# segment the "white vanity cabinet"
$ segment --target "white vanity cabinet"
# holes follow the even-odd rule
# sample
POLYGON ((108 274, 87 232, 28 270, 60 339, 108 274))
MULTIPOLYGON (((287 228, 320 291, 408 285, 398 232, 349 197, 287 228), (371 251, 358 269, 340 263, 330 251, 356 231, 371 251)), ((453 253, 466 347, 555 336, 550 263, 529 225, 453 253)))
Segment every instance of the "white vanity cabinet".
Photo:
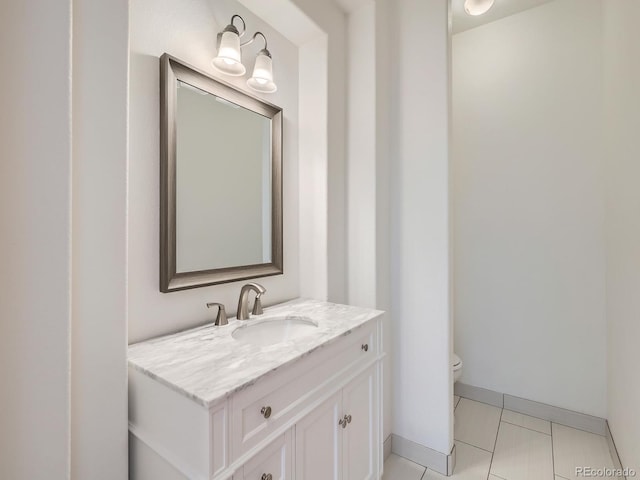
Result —
POLYGON ((376 460, 379 454, 376 450, 380 439, 378 432, 378 423, 375 418, 376 414, 377 399, 375 393, 377 373, 375 367, 371 367, 299 422, 295 425, 296 445, 296 478, 308 480, 370 480, 379 478, 376 460))
POLYGON ((130 428, 132 443, 138 447, 131 448, 131 480, 174 480, 187 478, 197 480, 379 480, 382 470, 381 399, 381 321, 378 312, 359 325, 318 346, 209 404, 204 404, 195 389, 190 396, 175 388, 157 374, 150 375, 130 363, 130 428))

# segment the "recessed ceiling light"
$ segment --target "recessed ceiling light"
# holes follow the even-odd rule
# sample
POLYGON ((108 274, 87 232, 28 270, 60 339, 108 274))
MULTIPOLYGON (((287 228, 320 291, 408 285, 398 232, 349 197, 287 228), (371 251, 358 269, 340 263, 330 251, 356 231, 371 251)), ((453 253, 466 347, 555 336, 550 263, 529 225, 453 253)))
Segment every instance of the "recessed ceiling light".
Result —
POLYGON ((466 13, 470 15, 475 16, 481 15, 487 12, 493 5, 495 0, 465 0, 464 7, 466 13))

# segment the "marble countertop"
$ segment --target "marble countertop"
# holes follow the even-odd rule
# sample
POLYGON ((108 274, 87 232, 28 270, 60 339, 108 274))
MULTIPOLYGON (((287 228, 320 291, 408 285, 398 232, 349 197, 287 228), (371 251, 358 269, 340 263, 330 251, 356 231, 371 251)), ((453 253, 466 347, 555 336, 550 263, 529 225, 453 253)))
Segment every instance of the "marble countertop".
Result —
POLYGON ((210 407, 222 399, 249 386, 268 373, 289 364, 351 332, 383 313, 379 310, 335 304, 316 300, 298 299, 264 309, 264 315, 253 318, 266 319, 284 316, 300 316, 309 317, 319 325, 313 333, 269 346, 261 346, 236 340, 231 334, 235 329, 252 321, 230 320, 228 325, 219 327, 212 324, 130 345, 128 351, 129 366, 155 379, 206 407, 210 407))

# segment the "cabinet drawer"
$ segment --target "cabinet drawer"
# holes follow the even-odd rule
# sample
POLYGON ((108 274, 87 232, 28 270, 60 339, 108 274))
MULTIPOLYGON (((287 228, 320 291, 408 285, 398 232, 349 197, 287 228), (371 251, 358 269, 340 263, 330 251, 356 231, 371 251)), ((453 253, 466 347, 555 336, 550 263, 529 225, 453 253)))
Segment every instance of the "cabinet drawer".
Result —
POLYGON ((371 323, 344 337, 332 345, 311 354, 291 367, 279 371, 233 397, 232 416, 232 456, 236 458, 256 445, 274 430, 282 426, 314 400, 323 388, 325 382, 339 374, 359 361, 364 361, 377 354, 376 322, 371 323))
POLYGON ((290 480, 292 477, 292 438, 291 429, 271 443, 242 467, 242 480, 263 480, 267 479, 276 480, 290 480))

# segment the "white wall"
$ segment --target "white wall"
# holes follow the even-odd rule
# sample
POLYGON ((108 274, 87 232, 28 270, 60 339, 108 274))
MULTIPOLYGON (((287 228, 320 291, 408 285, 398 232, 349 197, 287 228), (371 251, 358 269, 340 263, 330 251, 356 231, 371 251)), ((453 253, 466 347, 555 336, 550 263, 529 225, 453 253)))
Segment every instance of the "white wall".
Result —
MULTIPOLYGON (((347 277, 346 189, 347 87, 347 20, 343 11, 332 1, 302 0, 292 0, 296 7, 302 11, 307 21, 313 22, 326 36, 326 49, 317 58, 317 62, 327 59, 326 74, 326 85, 323 81, 319 84, 327 89, 318 92, 318 101, 326 102, 326 109, 318 110, 319 120, 326 120, 326 152, 318 152, 325 157, 326 172, 313 180, 324 181, 326 176, 326 186, 323 193, 316 201, 326 202, 326 217, 324 225, 318 225, 318 234, 326 235, 326 288, 328 300, 339 303, 345 303, 347 298, 347 277)), ((272 23, 283 32, 296 27, 282 25, 292 23, 289 16, 272 23)), ((310 51, 301 47, 300 54, 308 55, 314 51, 312 46, 310 51)), ((241 0, 245 3, 267 3, 260 0, 241 0)), ((274 4, 289 2, 289 0, 270 0, 274 4)), ((308 188, 314 188, 307 185, 301 185, 301 195, 308 188)), ((301 276, 306 277, 315 273, 303 272, 301 276)), ((303 86, 308 94, 312 86, 303 86)), ((309 254, 307 250, 301 251, 303 255, 309 254)), ((306 31, 313 32, 312 28, 306 27, 306 31)), ((298 29, 306 24, 300 22, 298 29)), ((270 10, 267 5, 261 9, 270 10)), ((306 63, 316 60, 312 57, 306 63)), ((305 103, 309 108, 313 103, 305 103)))
MULTIPOLYGON (((71 387, 71 479, 125 480, 127 476, 127 300, 127 249, 128 27, 128 0, 102 2, 91 0, 75 0, 73 6, 73 300, 71 387)), ((57 410, 47 405, 43 410, 50 415, 57 410)), ((66 478, 51 474, 46 478, 66 478)))
MULTIPOLYGON (((392 167, 392 157, 390 147, 391 73, 389 68, 391 32, 389 22, 389 11, 392 6, 388 0, 376 0, 374 17, 375 26, 376 58, 375 64, 376 90, 375 106, 376 110, 376 128, 375 132, 376 152, 376 257, 376 287, 378 308, 387 312, 383 320, 383 350, 386 354, 383 364, 383 433, 385 440, 392 433, 393 417, 393 382, 392 375, 393 349, 393 321, 391 317, 391 219, 390 174, 392 167)), ((362 48, 368 47, 362 44, 362 48)))
POLYGON ((299 190, 299 197, 300 279, 300 295, 306 297, 327 300, 329 295, 328 228, 329 209, 328 202, 328 121, 328 39, 326 35, 321 35, 316 39, 306 43, 300 47, 299 63, 300 72, 299 99, 299 155, 306 160, 299 166, 299 183, 305 187, 299 190))
POLYGON ((377 175, 376 160, 376 116, 376 41, 375 2, 369 2, 349 15, 348 28, 349 62, 348 107, 347 190, 347 206, 348 260, 347 264, 348 300, 350 304, 371 307, 377 307, 376 217, 378 205, 376 179, 377 175))
POLYGON ((464 362, 462 382, 602 417, 606 417, 606 355, 604 225, 604 195, 602 177, 602 43, 601 2, 597 0, 559 0, 453 36, 453 151, 455 191, 455 349, 464 362))
POLYGON ((392 416, 391 350, 392 334, 390 315, 389 176, 389 110, 388 27, 387 2, 368 0, 352 7, 348 14, 348 43, 349 51, 348 74, 347 211, 347 245, 348 249, 347 290, 349 304, 377 308, 386 311, 383 321, 383 334, 385 357, 383 364, 383 383, 384 391, 383 414, 383 435, 385 439, 391 434, 392 416))
POLYGON ((2 88, 0 188, 3 229, 2 240, 1 356, 2 382, 0 421, 0 477, 20 479, 70 478, 123 479, 127 476, 126 321, 126 257, 127 22, 128 2, 110 2, 108 6, 88 0, 77 0, 66 4, 34 1, 1 3, 0 36, 3 60, 12 66, 12 74, 4 77, 2 88))
POLYGON ((636 23, 640 16, 640 3, 635 0, 613 0, 603 2, 604 22, 605 86, 606 164, 608 188, 607 207, 607 282, 608 358, 608 420, 623 466, 640 471, 640 417, 636 411, 640 402, 640 376, 637 371, 640 364, 640 350, 637 345, 640 334, 640 223, 640 147, 638 141, 638 129, 640 125, 640 95, 637 90, 640 83, 640 31, 636 23))
POLYGON ((69 478, 70 431, 71 235, 71 30, 72 26, 71 3, 28 0, 19 2, 0 2, 0 54, 4 67, 0 92, 0 215, 2 225, 0 259, 2 274, 0 278, 0 383, 0 477, 4 479, 29 479, 69 478))
MULTIPOLYGON (((131 78, 130 105, 129 250, 129 341, 134 342, 161 334, 187 328, 212 319, 205 306, 208 301, 224 302, 231 314, 235 312, 241 282, 166 294, 160 293, 158 288, 159 160, 159 76, 158 57, 165 52, 216 76, 210 62, 216 52, 216 33, 224 28, 233 14, 238 12, 245 18, 250 32, 260 30, 267 36, 270 50, 274 58, 274 76, 279 88, 277 94, 265 95, 266 100, 284 108, 283 176, 284 222, 284 275, 258 279, 268 289, 264 298, 266 306, 296 297, 299 293, 298 230, 298 151, 298 48, 239 3, 200 0, 189 3, 189 9, 174 0, 136 0, 131 3, 131 51, 130 58, 131 78)), ((253 45, 242 50, 246 65, 251 68, 250 62, 261 45, 253 45)), ((222 79, 246 90, 246 79, 225 77, 222 79)))
POLYGON ((449 170, 448 132, 449 64, 448 1, 401 0, 389 3, 389 31, 393 32, 389 68, 392 72, 390 132, 391 140, 391 274, 393 349, 393 433, 411 441, 449 455, 453 441, 450 299, 449 170))

